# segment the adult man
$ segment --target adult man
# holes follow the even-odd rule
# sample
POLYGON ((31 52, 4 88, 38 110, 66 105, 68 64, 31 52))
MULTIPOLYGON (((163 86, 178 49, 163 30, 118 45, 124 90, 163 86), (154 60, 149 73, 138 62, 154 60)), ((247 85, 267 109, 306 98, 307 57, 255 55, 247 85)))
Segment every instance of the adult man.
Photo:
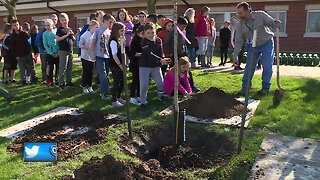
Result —
POLYGON ((271 83, 272 72, 272 68, 274 53, 274 43, 273 39, 274 33, 268 28, 279 28, 281 23, 279 20, 276 20, 263 11, 252 11, 250 5, 246 2, 242 2, 237 5, 237 13, 241 20, 236 26, 235 43, 233 58, 237 60, 240 51, 242 46, 245 41, 250 42, 250 43, 247 43, 248 51, 248 58, 244 74, 242 81, 242 88, 239 94, 244 96, 247 83, 251 86, 251 81, 257 64, 260 56, 262 61, 263 68, 262 79, 262 88, 258 93, 263 95, 268 94, 271 83), (257 30, 258 35, 254 52, 253 62, 251 59, 251 43, 252 39, 254 30, 257 30), (249 70, 250 62, 252 69, 249 75, 249 70), (250 80, 248 81, 248 75, 250 80))
POLYGON ((139 12, 138 17, 139 18, 139 22, 138 23, 134 25, 133 30, 134 33, 140 26, 145 24, 146 22, 147 15, 144 11, 140 11, 142 12, 139 12))

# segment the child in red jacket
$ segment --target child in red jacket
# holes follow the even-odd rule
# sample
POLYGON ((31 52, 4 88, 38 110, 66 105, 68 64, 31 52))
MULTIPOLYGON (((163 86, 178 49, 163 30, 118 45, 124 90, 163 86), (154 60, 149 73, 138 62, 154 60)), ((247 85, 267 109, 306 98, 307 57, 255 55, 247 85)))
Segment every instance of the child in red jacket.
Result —
MULTIPOLYGON (((168 18, 167 17, 164 21, 164 24, 163 29, 156 35, 162 40, 163 44, 163 48, 164 56, 167 58, 169 58, 173 55, 171 55, 169 50, 167 49, 169 48, 164 45, 164 44, 166 41, 169 34, 173 29, 174 26, 173 21, 172 19, 168 18)), ((161 66, 163 77, 167 71, 168 65, 162 65, 162 68, 161 66)))
POLYGON ((191 64, 189 58, 185 56, 186 57, 181 57, 178 62, 178 66, 176 65, 168 71, 165 77, 164 78, 164 89, 165 93, 169 96, 173 96, 174 94, 175 75, 174 71, 175 69, 173 68, 178 67, 179 69, 179 77, 178 88, 179 94, 180 94, 188 98, 190 98, 192 93, 192 89, 188 79, 188 72, 191 64))

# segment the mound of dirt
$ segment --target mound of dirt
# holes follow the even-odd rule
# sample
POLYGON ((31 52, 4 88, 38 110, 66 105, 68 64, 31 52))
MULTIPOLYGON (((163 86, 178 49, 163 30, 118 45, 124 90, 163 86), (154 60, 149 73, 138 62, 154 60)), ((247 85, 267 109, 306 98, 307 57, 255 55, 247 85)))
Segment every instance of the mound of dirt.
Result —
POLYGON ((192 99, 184 101, 180 103, 180 108, 182 109, 186 109, 186 114, 194 117, 206 119, 229 118, 236 116, 241 115, 244 107, 243 103, 238 101, 232 96, 227 94, 223 91, 219 89, 212 87, 206 91, 206 92, 195 95, 192 99))
POLYGON ((119 145, 126 151, 138 157, 142 160, 147 161, 150 159, 158 159, 162 167, 169 171, 176 172, 181 170, 197 168, 206 169, 223 165, 230 159, 235 152, 235 147, 232 141, 228 137, 211 132, 190 127, 186 128, 186 141, 184 145, 177 147, 174 144, 174 128, 165 128, 153 129, 148 131, 142 130, 139 132, 134 133, 134 137, 132 141, 124 136, 119 145))
POLYGON ((152 159, 145 162, 130 162, 130 163, 123 161, 118 161, 114 159, 111 155, 107 155, 101 159, 94 157, 90 159, 90 161, 84 163, 79 169, 75 170, 74 174, 74 178, 68 177, 70 178, 62 178, 65 179, 92 180, 108 179, 127 180, 139 179, 142 180, 151 180, 156 179, 154 180, 171 179, 181 179, 174 175, 173 173, 166 171, 160 167, 159 161, 152 159))
POLYGON ((107 115, 100 112, 84 111, 79 111, 80 115, 62 115, 56 116, 51 119, 32 128, 32 130, 27 132, 22 136, 16 139, 12 144, 7 147, 8 152, 10 153, 14 152, 19 153, 23 153, 23 146, 25 142, 57 142, 57 160, 64 160, 72 157, 77 154, 79 149, 87 147, 91 145, 97 144, 106 138, 108 131, 108 127, 110 127, 122 123, 120 119, 116 117, 110 117, 107 115))

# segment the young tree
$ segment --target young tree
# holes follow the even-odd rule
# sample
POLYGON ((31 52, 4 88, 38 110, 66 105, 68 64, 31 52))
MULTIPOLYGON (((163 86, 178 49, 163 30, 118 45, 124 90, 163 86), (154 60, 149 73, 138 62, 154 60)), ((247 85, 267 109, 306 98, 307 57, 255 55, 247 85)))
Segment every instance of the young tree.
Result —
POLYGON ((18 1, 19 0, 0 0, 0 5, 2 5, 8 10, 9 14, 9 16, 14 17, 12 18, 17 19, 16 14, 16 5, 18 1))
POLYGON ((147 9, 149 14, 157 12, 156 11, 156 4, 157 0, 148 0, 147 3, 147 9))

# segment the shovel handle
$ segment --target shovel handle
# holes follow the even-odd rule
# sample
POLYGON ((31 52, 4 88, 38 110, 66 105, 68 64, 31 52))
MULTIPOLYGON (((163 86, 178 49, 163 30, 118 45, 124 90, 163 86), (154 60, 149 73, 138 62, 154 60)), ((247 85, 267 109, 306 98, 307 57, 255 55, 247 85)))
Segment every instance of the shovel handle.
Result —
MULTIPOLYGON (((278 89, 281 89, 280 82, 280 60, 279 53, 280 49, 279 44, 279 29, 280 28, 276 27, 276 52, 277 68, 277 83, 278 89)), ((276 20, 279 20, 279 9, 277 6, 276 15, 276 20)))

